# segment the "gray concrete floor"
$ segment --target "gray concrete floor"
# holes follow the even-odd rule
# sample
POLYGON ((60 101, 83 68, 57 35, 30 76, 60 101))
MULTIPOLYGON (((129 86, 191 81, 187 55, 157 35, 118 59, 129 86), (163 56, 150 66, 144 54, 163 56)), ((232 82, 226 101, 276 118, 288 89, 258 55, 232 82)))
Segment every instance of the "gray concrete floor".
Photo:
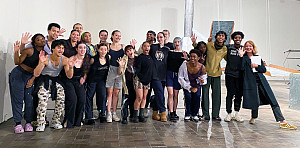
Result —
MULTIPOLYGON (((270 106, 261 106, 259 112, 259 117, 254 125, 249 124, 248 121, 250 118, 250 110, 241 109, 240 113, 245 120, 242 124, 234 121, 230 122, 202 121, 197 123, 193 122, 183 122, 184 109, 178 109, 178 113, 181 118, 176 122, 165 122, 153 121, 150 117, 146 123, 129 123, 127 126, 117 122, 109 123, 101 123, 97 120, 95 125, 85 125, 81 127, 77 127, 72 129, 66 129, 56 130, 46 127, 45 132, 26 132, 22 134, 13 134, 13 128, 14 124, 12 119, 4 123, 0 124, 0 147, 44 147, 96 147, 244 147, 261 147, 265 148, 290 147, 300 147, 300 130, 279 129, 279 124, 275 120, 270 106)), ((289 109, 289 87, 285 81, 269 81, 282 110, 283 114, 288 122, 296 126, 300 127, 300 111, 289 109)), ((223 119, 226 115, 225 106, 226 88, 222 80, 222 103, 220 115, 223 119)), ((179 108, 183 108, 182 92, 180 96, 179 108)))

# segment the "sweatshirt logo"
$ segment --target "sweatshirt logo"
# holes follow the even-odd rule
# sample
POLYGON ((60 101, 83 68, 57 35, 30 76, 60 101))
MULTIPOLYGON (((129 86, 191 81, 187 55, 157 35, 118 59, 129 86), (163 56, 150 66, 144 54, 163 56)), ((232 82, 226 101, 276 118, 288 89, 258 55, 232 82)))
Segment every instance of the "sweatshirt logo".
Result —
POLYGON ((155 56, 158 61, 162 61, 164 58, 164 53, 161 51, 156 51, 155 56))

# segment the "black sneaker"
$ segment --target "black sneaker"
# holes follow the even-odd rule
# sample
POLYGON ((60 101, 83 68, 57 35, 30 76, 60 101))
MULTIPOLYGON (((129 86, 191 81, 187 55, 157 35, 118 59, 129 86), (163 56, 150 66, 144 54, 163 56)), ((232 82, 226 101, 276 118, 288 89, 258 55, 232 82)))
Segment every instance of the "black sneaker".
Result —
POLYGON ((128 124, 128 123, 127 119, 125 119, 120 122, 123 124, 128 124))
POLYGON ((85 125, 94 125, 95 123, 96 122, 92 119, 88 119, 87 121, 86 119, 85 125))

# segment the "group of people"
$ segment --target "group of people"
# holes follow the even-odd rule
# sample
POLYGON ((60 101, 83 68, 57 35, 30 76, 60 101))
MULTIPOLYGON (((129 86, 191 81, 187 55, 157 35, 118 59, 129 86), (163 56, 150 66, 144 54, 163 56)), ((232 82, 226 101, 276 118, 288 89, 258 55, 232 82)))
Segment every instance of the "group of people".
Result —
POLYGON ((254 124, 258 114, 258 106, 264 104, 270 104, 277 122, 280 121, 280 128, 296 129, 296 127, 289 124, 285 121, 275 97, 263 74, 266 70, 263 60, 258 63, 253 60, 258 58, 257 49, 253 41, 247 41, 242 47, 241 42, 245 35, 238 31, 230 35, 235 44, 223 45, 227 38, 226 32, 220 31, 215 35, 215 41, 210 37, 207 43, 202 41, 197 43, 197 38, 194 34, 191 38, 194 48, 188 53, 182 50, 182 41, 181 37, 175 37, 173 42, 168 42, 171 33, 167 30, 156 33, 150 29, 146 35, 146 40, 138 48, 134 39, 128 45, 120 44, 121 32, 115 29, 111 34, 111 43, 107 43, 108 31, 102 29, 99 33, 100 43, 92 45, 90 32, 83 32, 83 26, 79 23, 75 23, 68 39, 58 39, 65 31, 58 23, 50 23, 48 27, 48 35, 36 34, 32 36, 28 33, 22 34, 21 41, 16 41, 14 45, 14 61, 17 66, 9 73, 9 81, 13 118, 16 124, 14 128, 14 133, 22 133, 26 131, 33 131, 32 121, 36 121, 36 131, 44 131, 47 124, 47 105, 50 98, 55 102, 54 116, 49 124, 51 128, 60 129, 64 127, 69 128, 86 124, 90 125, 95 123, 93 112, 93 98, 96 93, 96 104, 100 122, 121 122, 127 125, 128 115, 131 122, 146 122, 149 115, 149 103, 153 110, 152 119, 164 122, 168 120, 175 121, 179 119, 177 114, 178 92, 183 88, 185 105, 185 121, 210 120, 209 105, 209 89, 212 88, 212 120, 221 121, 219 114, 221 102, 221 78, 222 72, 220 63, 223 58, 227 61, 225 73, 225 79, 227 91, 226 106, 227 116, 223 119, 228 122, 234 119, 239 122, 244 121, 239 112, 243 97, 243 107, 252 110, 252 117, 248 122, 254 124), (122 99, 121 118, 116 114, 119 94, 122 89, 122 99), (168 94, 168 103, 166 108, 164 92, 166 86, 168 94), (21 124, 23 117, 23 100, 25 104, 24 112, 25 126, 21 124), (65 111, 63 123, 59 120, 65 111), (232 105, 233 101, 235 114, 232 113, 232 105), (202 115, 198 114, 201 105, 202 115), (154 95, 150 96, 153 89, 154 95))

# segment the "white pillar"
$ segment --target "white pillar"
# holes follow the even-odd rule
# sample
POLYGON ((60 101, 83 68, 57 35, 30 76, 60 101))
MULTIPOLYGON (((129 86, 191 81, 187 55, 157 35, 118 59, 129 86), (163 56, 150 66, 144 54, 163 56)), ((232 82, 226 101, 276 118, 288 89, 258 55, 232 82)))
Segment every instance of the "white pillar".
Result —
POLYGON ((194 0, 185 0, 185 15, 184 20, 185 18, 184 23, 184 37, 190 37, 192 34, 193 23, 194 9, 194 0))

